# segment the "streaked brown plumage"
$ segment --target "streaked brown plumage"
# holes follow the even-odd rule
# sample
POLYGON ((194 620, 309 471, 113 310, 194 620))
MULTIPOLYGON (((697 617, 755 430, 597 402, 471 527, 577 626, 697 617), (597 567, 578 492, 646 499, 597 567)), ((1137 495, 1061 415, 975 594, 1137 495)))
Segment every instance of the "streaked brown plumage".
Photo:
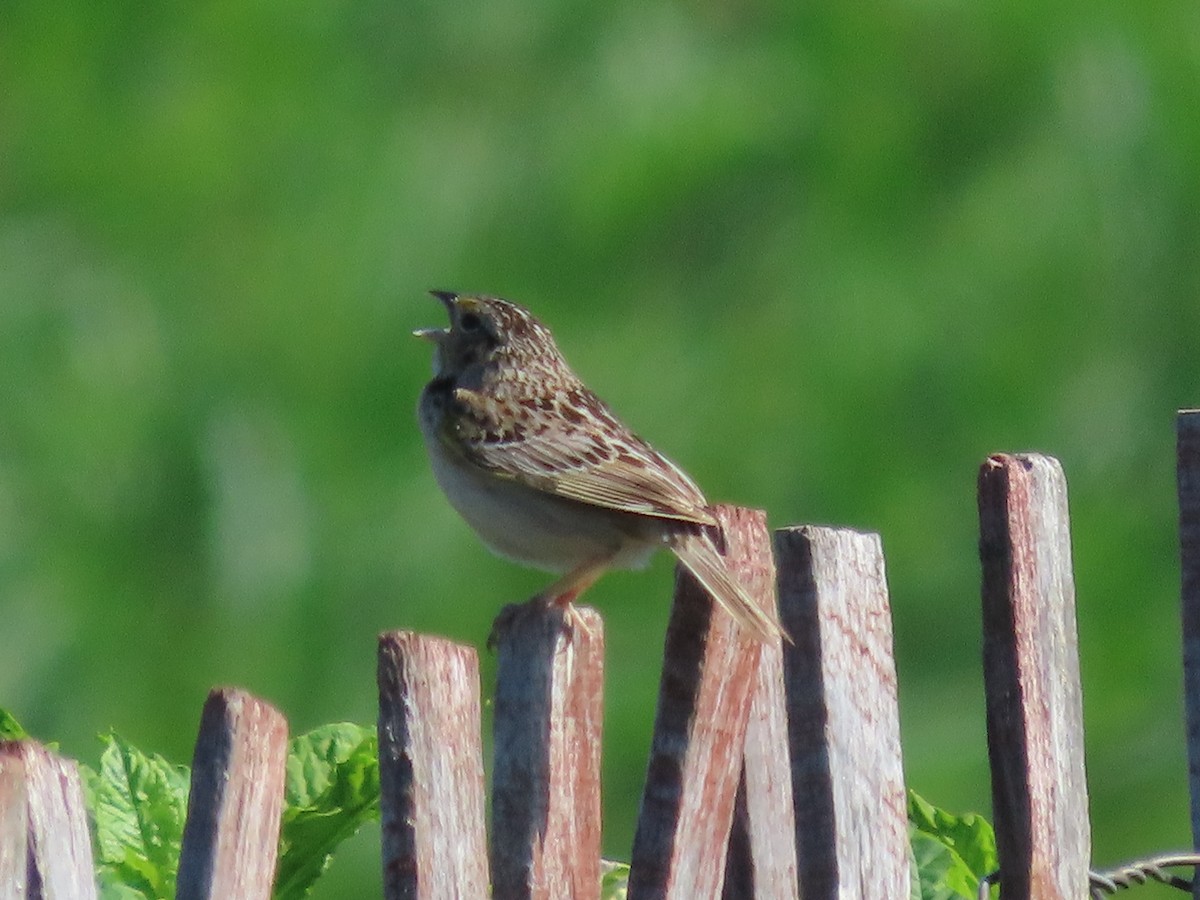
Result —
POLYGON ((639 568, 659 547, 668 546, 708 591, 740 624, 764 639, 781 633, 775 615, 763 612, 728 571, 719 548, 723 541, 719 526, 701 490, 687 474, 621 423, 608 407, 569 369, 548 329, 522 307, 498 298, 433 292, 449 311, 451 327, 415 332, 435 344, 434 376, 420 396, 419 418, 436 478, 449 500, 492 550, 521 563, 565 574, 538 597, 568 605, 609 567, 639 568))

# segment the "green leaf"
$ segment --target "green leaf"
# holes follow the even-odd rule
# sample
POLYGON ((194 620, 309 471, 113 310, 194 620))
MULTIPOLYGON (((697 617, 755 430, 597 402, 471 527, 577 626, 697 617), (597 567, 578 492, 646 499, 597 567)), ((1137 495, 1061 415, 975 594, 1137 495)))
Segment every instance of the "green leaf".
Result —
POLYGON ((998 864, 994 834, 988 822, 977 814, 957 816, 933 806, 914 792, 908 791, 908 814, 914 866, 913 897, 922 900, 950 900, 956 898, 976 899, 981 879, 995 870, 998 864))
POLYGON ((960 858, 945 844, 933 836, 910 828, 910 838, 913 866, 913 900, 975 900, 978 880, 974 881, 975 889, 970 888, 972 875, 965 869, 960 858))
POLYGON ((100 736, 106 745, 98 773, 85 766, 80 767, 93 821, 98 874, 106 899, 173 898, 189 787, 189 773, 187 767, 173 766, 160 756, 144 754, 114 734, 100 736))
POLYGON ((377 738, 374 729, 345 723, 325 726, 293 739, 289 746, 280 856, 274 897, 278 900, 297 900, 307 895, 313 883, 331 862, 333 852, 342 841, 356 833, 362 824, 379 816, 379 780, 377 738))
POLYGON ((97 874, 98 900, 153 900, 153 895, 147 894, 124 883, 116 871, 110 868, 100 867, 97 874))
POLYGON ((626 900, 629 871, 629 865, 625 863, 601 859, 601 900, 626 900))
POLYGON ((19 740, 27 738, 28 734, 12 715, 6 710, 0 708, 0 740, 19 740))

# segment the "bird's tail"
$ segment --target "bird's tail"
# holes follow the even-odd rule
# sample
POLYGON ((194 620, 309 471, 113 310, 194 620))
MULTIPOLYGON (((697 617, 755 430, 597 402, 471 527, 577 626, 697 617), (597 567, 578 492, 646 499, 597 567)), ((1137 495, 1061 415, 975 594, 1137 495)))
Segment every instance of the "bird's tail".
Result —
POLYGON ((677 532, 670 538, 670 546, 677 557, 720 606, 731 615, 738 624, 762 640, 772 640, 782 635, 786 637, 772 602, 769 609, 762 608, 749 594, 746 589, 731 572, 709 529, 677 532))

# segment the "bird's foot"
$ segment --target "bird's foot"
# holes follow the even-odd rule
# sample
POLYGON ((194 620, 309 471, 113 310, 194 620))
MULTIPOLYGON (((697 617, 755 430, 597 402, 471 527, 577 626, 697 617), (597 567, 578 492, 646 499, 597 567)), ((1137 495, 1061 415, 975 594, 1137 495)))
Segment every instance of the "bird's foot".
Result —
POLYGON ((572 641, 577 628, 590 638, 597 636, 586 619, 572 603, 570 598, 540 592, 527 602, 505 605, 494 620, 487 641, 487 649, 494 651, 509 631, 515 627, 524 627, 536 620, 541 620, 542 626, 561 631, 568 642, 572 641))
POLYGON ((542 594, 537 594, 527 602, 510 604, 504 606, 494 620, 487 641, 487 649, 494 651, 502 639, 514 628, 525 627, 537 620, 549 620, 555 628, 561 627, 565 620, 562 608, 553 602, 553 598, 548 598, 542 594))

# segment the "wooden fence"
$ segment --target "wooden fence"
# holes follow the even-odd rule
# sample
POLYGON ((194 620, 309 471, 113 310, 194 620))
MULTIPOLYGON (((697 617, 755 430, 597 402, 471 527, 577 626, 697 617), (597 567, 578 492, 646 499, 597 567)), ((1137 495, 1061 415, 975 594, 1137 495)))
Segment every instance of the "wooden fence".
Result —
MULTIPOLYGON (((791 527, 769 534, 760 511, 722 507, 732 564, 763 604, 776 602, 793 643, 760 644, 741 635, 685 573, 679 573, 666 642, 653 742, 631 860, 628 897, 637 898, 908 898, 911 882, 888 591, 879 536, 823 527, 791 527)), ((386 898, 484 898, 580 898, 599 896, 603 625, 595 611, 585 609, 569 624, 553 613, 518 616, 500 641, 496 694, 490 854, 485 827, 477 651, 440 638, 403 631, 381 635, 378 660, 383 892, 386 898)), ((1008 900, 1087 897, 1089 886, 1089 831, 1066 483, 1058 462, 1040 455, 996 455, 982 464, 978 483, 987 728, 1002 894, 1008 900)), ((179 898, 269 898, 277 851, 287 726, 277 710, 238 689, 218 689, 206 702, 196 748, 178 884, 179 898)), ((97 895, 76 765, 27 740, 0 745, 0 896, 86 899, 97 895)), ((1185 683, 1194 834, 1200 835, 1200 411, 1181 412, 1177 421, 1185 683)))

